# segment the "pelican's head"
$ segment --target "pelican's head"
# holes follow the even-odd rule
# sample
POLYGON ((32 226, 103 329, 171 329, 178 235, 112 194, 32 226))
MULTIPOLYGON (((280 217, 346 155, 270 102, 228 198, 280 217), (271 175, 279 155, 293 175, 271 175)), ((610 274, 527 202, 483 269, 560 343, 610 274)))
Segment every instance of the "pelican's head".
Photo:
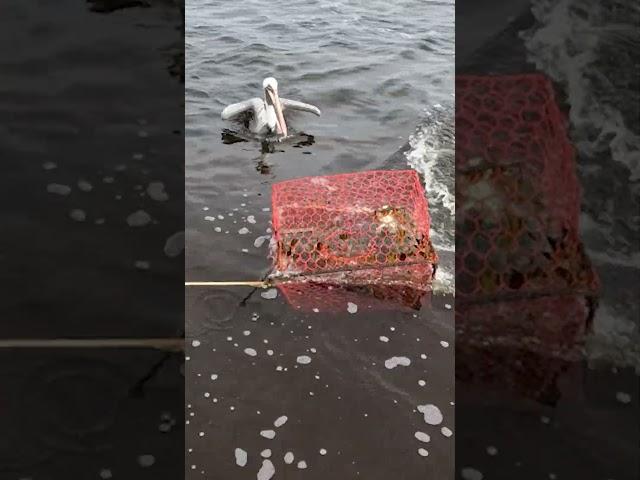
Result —
POLYGON ((284 118, 281 104, 278 93, 278 83, 276 79, 272 77, 268 77, 263 80, 264 97, 267 107, 268 124, 270 129, 280 135, 287 136, 287 126, 284 118))

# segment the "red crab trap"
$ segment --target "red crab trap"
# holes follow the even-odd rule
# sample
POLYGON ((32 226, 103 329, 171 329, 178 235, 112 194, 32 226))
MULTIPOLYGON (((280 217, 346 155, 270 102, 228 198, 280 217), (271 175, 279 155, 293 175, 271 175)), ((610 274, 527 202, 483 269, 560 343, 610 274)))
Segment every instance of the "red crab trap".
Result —
POLYGON ((357 305, 363 302, 365 308, 377 309, 420 308, 430 293, 438 259, 430 240, 430 218, 426 197, 418 175, 413 169, 412 170, 372 171, 302 178, 280 182, 272 185, 272 221, 274 229, 272 244, 273 269, 266 281, 243 281, 185 282, 185 286, 250 286, 258 288, 277 287, 293 307, 304 310, 343 311, 350 301, 357 305))
POLYGON ((531 397, 548 398, 558 372, 578 358, 595 309, 598 279, 583 248, 579 235, 580 189, 575 170, 575 152, 568 138, 565 117, 558 107, 551 82, 541 74, 506 76, 457 76, 456 81, 456 309, 457 376, 459 380, 490 382, 510 386, 531 397))
POLYGON ((275 247, 273 280, 292 306, 305 310, 344 310, 348 302, 365 302, 368 308, 398 308, 398 304, 412 308, 419 308, 422 300, 431 289, 431 283, 436 269, 437 257, 429 238, 430 219, 426 196, 416 172, 412 170, 372 171, 295 179, 274 184, 272 188, 272 207, 275 247))

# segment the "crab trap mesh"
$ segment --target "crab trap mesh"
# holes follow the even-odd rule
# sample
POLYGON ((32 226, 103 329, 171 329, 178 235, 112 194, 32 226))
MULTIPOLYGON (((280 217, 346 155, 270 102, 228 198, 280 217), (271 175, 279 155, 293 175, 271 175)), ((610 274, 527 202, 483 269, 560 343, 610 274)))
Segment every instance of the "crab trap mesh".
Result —
MULTIPOLYGON (((579 235, 580 190, 575 170, 575 152, 568 139, 565 118, 556 103, 552 84, 541 74, 510 76, 458 76, 456 82, 456 321, 459 364, 471 367, 457 370, 458 376, 465 380, 496 378, 504 382, 505 372, 491 372, 491 366, 514 365, 516 358, 535 358, 549 375, 578 351, 593 312, 598 280, 584 251, 579 235)), ((536 377, 515 369, 512 373, 523 382, 522 388, 530 396, 535 389, 530 384, 536 377)), ((540 388, 549 379, 541 375, 540 388)))
POLYGON ((279 279, 278 286, 293 306, 305 309, 321 306, 325 309, 342 308, 347 302, 366 295, 370 301, 383 308, 397 301, 416 309, 420 306, 420 299, 430 289, 437 259, 429 238, 430 218, 425 194, 416 172, 412 170, 396 171, 372 171, 295 179, 274 184, 272 188, 272 203, 275 249, 275 277, 279 279))

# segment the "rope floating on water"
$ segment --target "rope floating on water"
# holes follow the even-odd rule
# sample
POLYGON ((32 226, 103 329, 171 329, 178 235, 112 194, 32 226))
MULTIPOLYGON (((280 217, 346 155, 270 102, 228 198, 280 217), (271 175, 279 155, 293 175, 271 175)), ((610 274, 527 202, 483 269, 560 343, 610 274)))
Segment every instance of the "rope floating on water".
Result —
POLYGON ((180 351, 184 349, 184 338, 108 338, 86 339, 63 339, 8 339, 0 340, 0 349, 17 348, 151 348, 161 350, 176 351, 180 351))
POLYGON ((209 282, 204 281, 202 282, 185 282, 185 286, 245 286, 257 288, 266 288, 272 285, 270 282, 266 281, 207 281, 209 282))

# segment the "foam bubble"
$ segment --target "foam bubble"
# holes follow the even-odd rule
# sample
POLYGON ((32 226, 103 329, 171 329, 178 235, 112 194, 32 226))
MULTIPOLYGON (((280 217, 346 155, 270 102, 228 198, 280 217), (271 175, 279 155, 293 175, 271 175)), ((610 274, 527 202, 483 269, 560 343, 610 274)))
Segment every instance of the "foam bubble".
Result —
POLYGON ((425 405, 419 405, 417 408, 419 412, 423 414, 425 423, 432 425, 437 425, 443 422, 443 416, 439 408, 432 404, 427 404, 425 405))
POLYGON ((408 357, 400 356, 395 356, 385 360, 385 367, 388 369, 393 369, 397 367, 398 366, 408 366, 412 363, 408 357))
POLYGON ((282 426, 288 421, 288 417, 286 416, 279 416, 274 422, 274 426, 278 428, 282 426))
POLYGON ((141 227, 146 225, 151 222, 151 218, 149 214, 143 210, 139 210, 127 216, 127 222, 129 226, 134 227, 141 227))
POLYGON ((302 355, 297 357, 297 363, 305 365, 311 363, 311 357, 310 357, 306 355, 302 355))
POLYGON ((276 298, 278 294, 278 290, 276 288, 272 288, 265 291, 261 292, 261 297, 267 299, 274 299, 276 298))
POLYGON ((236 448, 234 454, 235 452, 235 456, 236 464, 241 467, 247 466, 246 465, 248 456, 246 451, 241 448, 236 448))
POLYGON ((65 196, 70 194, 71 190, 71 188, 67 185, 65 185, 54 183, 47 185, 47 192, 59 195, 65 196))

